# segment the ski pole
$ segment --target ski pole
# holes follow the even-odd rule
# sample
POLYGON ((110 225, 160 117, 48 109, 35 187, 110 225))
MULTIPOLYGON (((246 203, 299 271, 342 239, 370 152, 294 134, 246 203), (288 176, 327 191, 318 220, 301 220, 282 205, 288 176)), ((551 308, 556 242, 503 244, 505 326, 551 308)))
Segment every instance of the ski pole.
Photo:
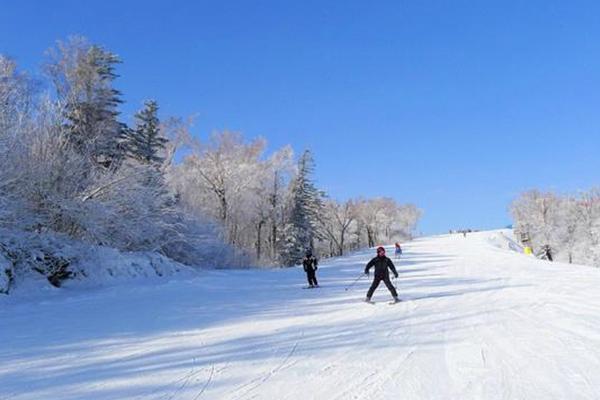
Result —
POLYGON ((366 276, 366 274, 362 273, 364 274, 359 275, 349 286, 345 288, 345 292, 346 291, 352 287, 364 276, 366 276))

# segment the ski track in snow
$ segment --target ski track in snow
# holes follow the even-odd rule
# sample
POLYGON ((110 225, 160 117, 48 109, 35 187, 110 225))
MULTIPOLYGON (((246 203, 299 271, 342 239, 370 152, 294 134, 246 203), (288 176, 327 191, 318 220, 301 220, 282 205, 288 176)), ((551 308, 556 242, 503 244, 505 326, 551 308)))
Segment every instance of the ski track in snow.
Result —
POLYGON ((317 274, 322 288, 302 291, 306 277, 300 268, 271 270, 208 271, 191 280, 175 280, 154 286, 137 284, 88 291, 68 286, 42 298, 28 295, 26 302, 17 296, 0 297, 0 400, 64 399, 237 400, 266 399, 302 400, 395 399, 600 399, 600 269, 546 262, 517 253, 509 231, 496 231, 459 235, 447 235, 419 239, 404 245, 405 253, 396 264, 401 276, 395 283, 403 302, 389 306, 390 295, 383 284, 374 293, 375 306, 362 302, 370 282, 363 278, 347 291, 373 253, 366 251, 323 262, 317 274))

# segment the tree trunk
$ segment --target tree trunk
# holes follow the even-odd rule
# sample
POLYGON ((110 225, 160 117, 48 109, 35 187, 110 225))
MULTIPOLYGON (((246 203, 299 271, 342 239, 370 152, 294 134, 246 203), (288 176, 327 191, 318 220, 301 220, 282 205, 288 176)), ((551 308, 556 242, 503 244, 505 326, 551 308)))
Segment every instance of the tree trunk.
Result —
POLYGON ((274 260, 277 254, 277 228, 276 221, 273 221, 271 232, 271 237, 272 257, 274 260))
POLYGON ((367 226, 366 229, 367 233, 368 245, 370 247, 374 247, 375 245, 375 243, 373 231, 371 228, 372 227, 367 226))
POLYGON ((226 198, 224 194, 218 194, 220 202, 221 208, 221 219, 223 222, 227 221, 227 202, 226 198))
POLYGON ((257 232, 256 251, 256 255, 257 261, 261 259, 262 246, 261 248, 262 242, 262 228, 264 224, 264 220, 260 220, 258 224, 257 225, 257 232))

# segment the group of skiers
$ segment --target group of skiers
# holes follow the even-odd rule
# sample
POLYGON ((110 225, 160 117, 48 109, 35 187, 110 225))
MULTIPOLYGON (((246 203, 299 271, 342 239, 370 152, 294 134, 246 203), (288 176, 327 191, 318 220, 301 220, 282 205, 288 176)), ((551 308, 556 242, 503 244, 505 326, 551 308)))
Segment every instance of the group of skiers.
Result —
POLYGON ((475 231, 471 229, 461 229, 463 230, 459 230, 453 231, 455 230, 449 230, 449 234, 458 233, 460 233, 464 236, 462 237, 467 237, 467 233, 470 233, 475 231))
MULTIPOLYGON (((365 302, 372 302, 371 298, 374 292, 382 281, 383 281, 393 297, 393 302, 399 302, 398 294, 395 287, 390 280, 390 270, 397 279, 398 273, 392 260, 386 256, 386 252, 384 246, 379 246, 376 250, 377 255, 367 263, 364 270, 364 274, 368 276, 372 267, 374 270, 374 279, 366 295, 365 302)), ((306 273, 308 284, 307 288, 319 288, 316 276, 316 272, 318 268, 318 259, 313 255, 311 250, 308 249, 302 261, 303 268, 306 273)), ((395 243, 395 255, 397 260, 402 254, 402 249, 399 243, 395 243)))

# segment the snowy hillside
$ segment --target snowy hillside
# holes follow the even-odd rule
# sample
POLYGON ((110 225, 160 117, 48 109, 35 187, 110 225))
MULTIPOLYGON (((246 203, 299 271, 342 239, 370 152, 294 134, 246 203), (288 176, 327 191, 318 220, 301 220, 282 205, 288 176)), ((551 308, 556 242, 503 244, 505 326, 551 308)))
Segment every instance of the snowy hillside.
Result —
POLYGON ((67 287, 39 300, 8 296, 0 297, 0 399, 191 399, 304 399, 598 399, 600 390, 600 269, 544 262, 522 255, 507 230, 425 238, 406 244, 404 257, 397 265, 401 277, 396 282, 403 303, 388 306, 389 294, 382 284, 375 294, 375 306, 361 302, 370 283, 363 278, 349 291, 344 290, 361 272, 373 251, 359 253, 330 261, 318 270, 321 289, 304 290, 304 273, 298 268, 267 271, 211 271, 191 280, 172 281, 158 285, 140 284, 99 289, 92 292, 67 287))

